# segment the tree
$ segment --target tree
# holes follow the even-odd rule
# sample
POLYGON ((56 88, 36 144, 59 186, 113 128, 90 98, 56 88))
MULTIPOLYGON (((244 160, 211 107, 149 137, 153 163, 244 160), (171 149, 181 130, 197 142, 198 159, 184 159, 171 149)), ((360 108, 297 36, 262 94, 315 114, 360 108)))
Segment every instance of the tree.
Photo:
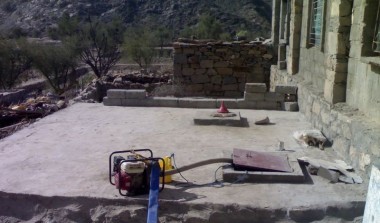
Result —
POLYGON ((48 81, 51 86, 57 94, 62 94, 73 86, 76 82, 76 75, 75 71, 77 66, 77 55, 75 49, 69 46, 65 45, 53 45, 39 44, 35 46, 39 49, 34 51, 33 56, 34 65, 42 74, 48 81))
POLYGON ((107 74, 110 69, 120 60, 121 56, 120 47, 123 42, 123 27, 119 21, 114 21, 110 23, 105 23, 98 20, 94 21, 91 19, 88 20, 90 21, 82 26, 76 38, 77 44, 77 49, 80 53, 80 57, 81 61, 90 66, 96 76, 99 78, 107 74))
POLYGON ((65 13, 58 22, 58 26, 56 30, 51 30, 51 35, 60 39, 64 42, 65 45, 68 45, 75 49, 80 56, 79 59, 84 63, 91 67, 95 75, 99 78, 107 74, 112 67, 120 60, 121 56, 120 47, 123 42, 123 37, 124 27, 120 19, 114 19, 110 22, 106 23, 101 21, 98 19, 89 17, 87 21, 81 23, 77 17, 71 17, 65 13))
POLYGON ((130 29, 125 37, 125 43, 123 47, 128 56, 142 68, 146 68, 152 63, 155 53, 155 48, 154 50, 155 43, 155 39, 151 32, 145 29, 139 28, 133 28, 135 29, 130 29))
POLYGON ((25 39, 13 40, 0 39, 0 85, 2 89, 9 89, 13 87, 21 74, 31 68, 32 62, 32 58, 30 52, 30 45, 25 39))
POLYGON ((155 36, 157 40, 160 47, 160 58, 163 54, 163 49, 164 45, 171 42, 171 35, 172 37, 170 30, 164 27, 159 27, 155 32, 155 36))
POLYGON ((198 22, 196 26, 192 27, 186 27, 181 31, 181 35, 185 37, 189 37, 194 36, 200 39, 225 39, 227 38, 225 33, 223 33, 223 28, 221 23, 212 16, 208 14, 205 14, 201 15, 198 22))
POLYGON ((208 14, 204 14, 203 16, 202 14, 197 25, 196 32, 197 37, 203 39, 219 39, 221 34, 223 33, 223 31, 221 23, 212 16, 208 14))

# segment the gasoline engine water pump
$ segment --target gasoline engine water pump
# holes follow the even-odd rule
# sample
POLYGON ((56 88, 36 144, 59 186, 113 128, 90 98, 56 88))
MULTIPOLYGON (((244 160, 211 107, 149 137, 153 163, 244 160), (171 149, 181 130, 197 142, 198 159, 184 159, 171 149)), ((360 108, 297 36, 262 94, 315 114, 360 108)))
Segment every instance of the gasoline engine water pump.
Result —
MULTIPOLYGON (((125 196, 132 196, 144 194, 148 194, 150 189, 151 177, 155 174, 152 174, 152 169, 155 168, 159 169, 157 178, 165 176, 165 160, 162 158, 157 158, 153 157, 153 152, 149 149, 140 149, 138 150, 132 150, 116 151, 112 153, 109 157, 109 180, 111 184, 116 186, 119 191, 120 195, 125 196), (150 155, 148 157, 144 157, 136 152, 143 153, 147 153, 150 155), (121 156, 122 153, 125 156, 121 156)), ((162 180, 161 186, 159 191, 162 191, 164 188, 165 180, 162 180)))

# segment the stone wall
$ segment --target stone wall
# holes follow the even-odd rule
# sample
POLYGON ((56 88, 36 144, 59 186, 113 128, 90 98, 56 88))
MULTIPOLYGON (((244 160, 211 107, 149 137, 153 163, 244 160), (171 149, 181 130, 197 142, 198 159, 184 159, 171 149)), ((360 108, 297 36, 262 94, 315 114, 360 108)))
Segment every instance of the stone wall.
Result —
POLYGON ((314 127, 322 131, 332 144, 332 148, 337 152, 339 156, 351 164, 355 168, 364 171, 369 175, 371 165, 380 165, 380 125, 370 120, 359 110, 350 106, 346 103, 338 103, 333 105, 324 99, 322 94, 314 89, 311 82, 302 82, 298 84, 298 100, 300 112, 302 112, 314 127))
MULTIPOLYGON (((357 169, 365 171, 368 175, 372 164, 380 164, 380 102, 379 98, 380 92, 380 59, 379 54, 373 54, 372 43, 379 1, 367 0, 337 0, 325 1, 325 6, 323 13, 322 42, 321 46, 312 46, 308 43, 310 27, 310 1, 289 0, 291 8, 290 27, 300 26, 297 17, 302 16, 301 32, 297 35, 291 35, 289 43, 300 41, 299 73, 293 73, 293 64, 289 65, 290 57, 298 59, 287 52, 286 57, 286 67, 278 66, 282 63, 271 67, 270 89, 273 90, 277 84, 296 84, 298 88, 298 102, 300 110, 312 124, 313 127, 322 131, 332 144, 332 149, 336 151, 340 157, 344 159, 357 169)), ((283 54, 280 44, 278 52, 283 54)), ((299 29, 293 28, 294 34, 299 29)), ((279 4, 278 0, 272 2, 279 4)))
POLYGON ((352 106, 357 108, 363 112, 369 117, 375 121, 380 122, 380 53, 374 53, 372 49, 372 42, 374 35, 377 12, 379 1, 359 0, 355 0, 353 7, 353 20, 352 29, 350 37, 350 48, 347 84, 347 103, 352 106))
POLYGON ((242 97, 245 89, 245 83, 249 82, 260 83, 265 83, 269 85, 270 67, 276 60, 273 53, 271 45, 268 45, 261 42, 218 42, 196 41, 188 41, 186 42, 177 42, 173 44, 174 48, 174 83, 181 86, 181 92, 176 93, 181 96, 207 96, 218 97, 237 98, 242 97))

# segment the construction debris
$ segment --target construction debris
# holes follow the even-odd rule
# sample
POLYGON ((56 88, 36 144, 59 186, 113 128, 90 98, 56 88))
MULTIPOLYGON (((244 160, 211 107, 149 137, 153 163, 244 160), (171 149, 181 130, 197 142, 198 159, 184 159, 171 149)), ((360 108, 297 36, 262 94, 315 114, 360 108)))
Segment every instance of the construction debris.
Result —
POLYGON ((59 96, 49 94, 46 96, 41 96, 34 98, 28 98, 25 102, 18 104, 5 107, 0 106, 0 139, 5 137, 11 134, 29 124, 35 120, 41 118, 57 111, 66 107, 67 105, 66 101, 62 100, 59 96))
POLYGON ((323 135, 321 131, 317 130, 304 130, 302 131, 298 131, 294 132, 293 136, 297 141, 301 143, 305 146, 307 147, 308 146, 318 147, 322 150, 324 150, 324 144, 325 144, 327 140, 325 136, 323 135))
POLYGON ((270 124, 270 120, 269 117, 264 117, 266 118, 256 120, 255 123, 257 125, 265 125, 270 124))
POLYGON ((329 180, 334 183, 338 182, 336 178, 338 178, 342 182, 353 184, 360 184, 364 182, 361 177, 353 172, 353 167, 340 160, 334 160, 334 162, 306 157, 302 157, 297 159, 304 163, 309 163, 308 169, 310 174, 321 176, 329 180))

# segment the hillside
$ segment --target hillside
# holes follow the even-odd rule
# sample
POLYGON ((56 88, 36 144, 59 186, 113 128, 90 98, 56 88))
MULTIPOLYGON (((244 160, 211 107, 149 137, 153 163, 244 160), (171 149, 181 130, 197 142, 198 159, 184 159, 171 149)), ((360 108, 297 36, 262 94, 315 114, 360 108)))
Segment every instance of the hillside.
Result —
POLYGON ((172 29, 176 37, 184 27, 197 24, 199 15, 206 13, 216 17, 224 26, 225 32, 232 33, 244 29, 254 33, 255 36, 269 37, 270 33, 271 9, 271 0, 106 0, 2 0, 0 3, 0 29, 3 34, 14 33, 24 33, 30 36, 39 37, 46 36, 49 27, 54 27, 58 19, 65 13, 72 15, 76 15, 83 19, 89 16, 99 16, 105 20, 109 20, 114 17, 118 17, 122 19, 128 27, 137 24, 153 27, 162 26, 172 29))

